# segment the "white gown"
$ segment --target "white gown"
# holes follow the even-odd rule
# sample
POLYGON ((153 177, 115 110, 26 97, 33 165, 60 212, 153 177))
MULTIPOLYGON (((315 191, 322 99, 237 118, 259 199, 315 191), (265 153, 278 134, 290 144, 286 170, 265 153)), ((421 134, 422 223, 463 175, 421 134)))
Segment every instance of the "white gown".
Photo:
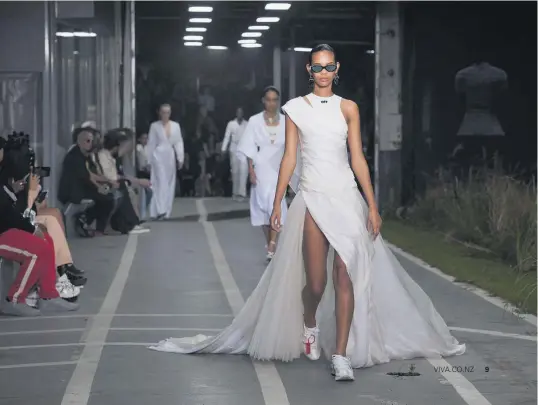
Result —
POLYGON ((177 122, 170 121, 170 136, 166 136, 165 127, 161 121, 156 121, 151 124, 148 137, 147 152, 147 157, 151 167, 151 179, 153 194, 150 206, 150 217, 155 218, 160 215, 165 214, 166 219, 170 217, 172 211, 176 187, 176 176, 177 172, 176 161, 181 165, 184 160, 184 146, 180 127, 177 122))
POLYGON ((332 257, 337 250, 347 267, 353 285, 355 308, 346 352, 354 368, 367 367, 397 359, 459 355, 465 352, 465 346, 456 340, 426 294, 406 272, 385 244, 380 235, 374 242, 367 230, 367 206, 355 183, 346 155, 347 124, 340 108, 340 96, 322 99, 310 93, 311 106, 301 97, 289 101, 283 108, 300 130, 301 167, 297 170, 298 192, 289 209, 287 223, 283 229, 276 254, 265 271, 258 285, 230 326, 214 337, 200 335, 191 338, 167 339, 151 349, 169 352, 247 354, 257 359, 291 361, 302 354, 303 312, 301 292, 305 284, 305 274, 302 251, 304 218, 307 208, 330 243, 331 251, 327 267, 328 283, 316 316, 320 332, 320 345, 328 359, 336 350, 335 294, 332 279, 332 257))
MULTIPOLYGON (((256 226, 269 225, 278 179, 279 167, 273 163, 276 161, 280 162, 283 156, 285 141, 285 118, 281 113, 278 126, 267 128, 262 112, 251 117, 243 134, 238 144, 236 153, 243 158, 246 157, 252 159, 257 180, 257 184, 251 187, 250 206, 250 211, 251 225, 256 226), (273 140, 270 139, 269 129, 275 132, 275 136, 273 140)), ((281 204, 281 219, 283 225, 285 221, 288 207, 284 198, 281 204)))

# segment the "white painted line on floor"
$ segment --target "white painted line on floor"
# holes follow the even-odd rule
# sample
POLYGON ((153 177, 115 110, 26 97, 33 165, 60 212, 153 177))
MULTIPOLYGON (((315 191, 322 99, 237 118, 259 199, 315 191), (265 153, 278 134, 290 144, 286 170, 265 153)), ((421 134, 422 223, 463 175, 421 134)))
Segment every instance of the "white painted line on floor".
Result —
POLYGON ((75 314, 71 315, 53 315, 49 316, 27 317, 0 317, 0 322, 23 321, 27 321, 47 319, 86 319, 103 316, 124 317, 192 317, 197 318, 210 317, 214 317, 233 318, 233 315, 229 314, 85 314, 75 314))
POLYGON ((117 308, 127 281, 135 255, 138 235, 132 234, 128 238, 118 269, 100 309, 99 314, 110 314, 110 315, 97 317, 88 325, 89 329, 86 342, 91 342, 93 345, 85 345, 69 382, 62 400, 61 405, 87 405, 90 395, 91 389, 106 340, 109 329, 114 317, 113 315, 117 308))
POLYGON ((0 366, 0 369, 12 369, 21 368, 42 367, 51 367, 77 364, 77 361, 62 361, 58 362, 54 362, 34 363, 19 364, 9 365, 4 365, 0 366))
MULTIPOLYGON (((50 344, 30 345, 10 346, 6 346, 0 347, 0 351, 17 350, 23 350, 49 348, 77 347, 85 345, 90 346, 95 345, 99 345, 102 343, 82 343, 68 343, 50 344)), ((150 345, 154 344, 154 342, 146 343, 148 342, 106 342, 103 346, 123 346, 127 347, 132 346, 141 346, 146 347, 150 345)))
MULTIPOLYGON (((95 327, 95 329, 92 325, 91 330, 110 331, 175 331, 198 332, 219 332, 223 329, 211 328, 190 328, 168 327, 112 327, 108 328, 99 326, 95 327)), ((19 331, 1 332, 0 336, 35 334, 66 333, 79 332, 85 332, 82 336, 88 336, 88 332, 83 328, 74 328, 70 329, 40 330, 27 330, 19 331)), ((87 339, 80 339, 80 343, 83 344, 89 340, 87 339)))
MULTIPOLYGON (((229 304, 236 316, 244 305, 244 300, 236 283, 218 239, 214 226, 210 222, 200 220, 205 232, 216 269, 226 294, 229 304)), ((253 363, 256 374, 260 384, 263 397, 266 405, 289 405, 290 403, 283 383, 273 362, 260 362, 254 361, 253 363)), ((196 200, 196 206, 199 212, 200 218, 207 218, 207 212, 202 200, 196 200)))
POLYGON ((537 317, 532 314, 522 314, 517 312, 519 311, 516 307, 500 298, 492 296, 486 291, 475 286, 465 283, 455 281, 455 278, 444 273, 439 269, 430 265, 419 258, 390 243, 386 242, 389 247, 396 253, 404 257, 420 267, 450 282, 459 287, 476 295, 490 303, 512 314, 516 317, 525 321, 534 326, 538 326, 537 317))
POLYGON ((445 359, 432 359, 428 358, 427 361, 436 368, 439 367, 440 369, 439 373, 449 382, 464 401, 469 405, 492 405, 476 388, 473 384, 466 379, 461 373, 452 371, 453 367, 445 359), (449 371, 441 371, 443 370, 451 370, 449 371))
POLYGON ((481 334, 499 337, 506 338, 525 340, 534 341, 538 341, 536 336, 501 332, 497 331, 467 328, 457 327, 449 327, 450 330, 455 331, 465 332, 472 333, 481 334))
POLYGON ((63 333, 82 332, 86 329, 82 328, 71 328, 69 329, 65 329, 43 330, 30 330, 16 331, 4 332, 0 332, 0 336, 18 335, 29 334, 40 334, 63 333))

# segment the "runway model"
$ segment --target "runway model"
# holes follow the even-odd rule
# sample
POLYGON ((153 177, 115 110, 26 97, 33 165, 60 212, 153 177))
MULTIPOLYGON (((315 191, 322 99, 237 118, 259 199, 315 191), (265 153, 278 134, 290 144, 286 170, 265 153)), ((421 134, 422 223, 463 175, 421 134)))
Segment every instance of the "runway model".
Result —
POLYGON ((150 214, 151 218, 159 220, 170 217, 172 210, 175 195, 177 171, 181 168, 184 160, 184 146, 180 127, 177 122, 170 120, 171 108, 169 104, 161 104, 159 111, 160 120, 151 124, 149 134, 149 138, 147 146, 147 156, 151 169, 151 181, 153 193, 150 205, 150 214))
POLYGON ((333 374, 338 381, 355 379, 352 368, 367 367, 397 359, 448 356, 465 353, 465 346, 456 340, 426 294, 411 278, 385 244, 379 233, 381 222, 373 195, 368 167, 361 148, 359 111, 356 104, 332 94, 332 84, 338 80, 339 66, 333 48, 324 44, 312 49, 307 69, 314 92, 289 101, 283 108, 286 114, 286 147, 281 163, 273 213, 271 218, 273 229, 280 230, 283 213, 280 207, 288 182, 297 191, 279 239, 279 247, 256 288, 230 326, 214 337, 199 335, 192 338, 170 339, 161 342, 152 349, 169 352, 247 354, 257 359, 291 361, 303 353, 311 360, 318 360, 322 351, 331 362, 333 374), (362 197, 355 181, 356 176, 367 200, 362 197), (348 160, 346 144, 352 159, 348 160))

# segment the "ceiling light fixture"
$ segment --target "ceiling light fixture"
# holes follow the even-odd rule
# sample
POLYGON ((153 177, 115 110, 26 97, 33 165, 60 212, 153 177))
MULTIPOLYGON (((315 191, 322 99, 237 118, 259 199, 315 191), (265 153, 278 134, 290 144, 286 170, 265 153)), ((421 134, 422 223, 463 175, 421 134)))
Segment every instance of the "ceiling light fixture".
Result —
POLYGON ((188 32, 206 32, 207 30, 207 28, 203 27, 187 27, 186 30, 188 32))
POLYGON ((301 47, 295 47, 293 50, 296 52, 311 52, 312 49, 311 48, 301 47))
POLYGON ((241 44, 241 47, 248 48, 258 48, 262 47, 262 45, 258 43, 254 43, 250 44, 241 44))
POLYGON ((262 36, 262 33, 258 32, 245 32, 241 34, 242 37, 249 38, 258 38, 262 36))
POLYGON ((368 54, 375 54, 375 50, 371 49, 370 49, 365 52, 368 54))
POLYGON ((209 6, 192 6, 187 10, 190 12, 212 12, 213 10, 213 8, 209 6))
POLYGON ((210 18, 190 18, 189 21, 191 23, 211 23, 212 21, 212 19, 210 18))
POLYGON ((59 37, 73 37, 75 36, 73 32, 56 32, 56 36, 59 37))
POLYGON ((242 44, 252 44, 256 43, 256 40, 254 39, 242 39, 237 41, 239 42, 237 43, 242 44))
POLYGON ((265 9, 268 10, 283 10, 281 11, 289 10, 291 6, 291 4, 289 3, 269 3, 265 5, 265 9))
POLYGON ((258 23, 275 23, 281 20, 277 17, 260 17, 255 21, 258 23))
POLYGON ((255 26, 249 26, 248 29, 251 30, 258 31, 269 30, 270 28, 269 26, 263 25, 257 25, 255 26))
POLYGON ((188 41, 199 41, 203 40, 203 36, 193 35, 183 36, 183 40, 188 41))
POLYGON ((197 45, 197 47, 202 46, 202 42, 185 42, 184 45, 187 46, 192 46, 196 47, 197 45))
POLYGON ((225 46, 207 46, 207 49, 218 50, 224 50, 229 49, 225 46))
POLYGON ((75 32, 72 34, 76 37, 85 37, 83 38, 96 37, 97 35, 97 34, 92 32, 75 32))

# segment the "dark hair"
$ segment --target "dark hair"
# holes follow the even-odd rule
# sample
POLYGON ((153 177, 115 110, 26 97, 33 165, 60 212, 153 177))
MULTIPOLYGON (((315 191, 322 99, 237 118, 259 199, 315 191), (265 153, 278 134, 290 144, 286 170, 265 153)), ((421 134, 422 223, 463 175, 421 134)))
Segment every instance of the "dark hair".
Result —
POLYGON ((278 96, 280 97, 280 93, 278 89, 274 86, 270 85, 270 86, 265 87, 262 94, 262 97, 265 97, 266 94, 271 91, 275 92, 277 95, 278 96))
POLYGON ((314 54, 320 52, 325 51, 333 53, 335 57, 335 62, 336 60, 336 53, 335 51, 330 45, 326 44, 320 44, 311 49, 309 56, 309 63, 311 66, 312 62, 312 58, 314 54))

